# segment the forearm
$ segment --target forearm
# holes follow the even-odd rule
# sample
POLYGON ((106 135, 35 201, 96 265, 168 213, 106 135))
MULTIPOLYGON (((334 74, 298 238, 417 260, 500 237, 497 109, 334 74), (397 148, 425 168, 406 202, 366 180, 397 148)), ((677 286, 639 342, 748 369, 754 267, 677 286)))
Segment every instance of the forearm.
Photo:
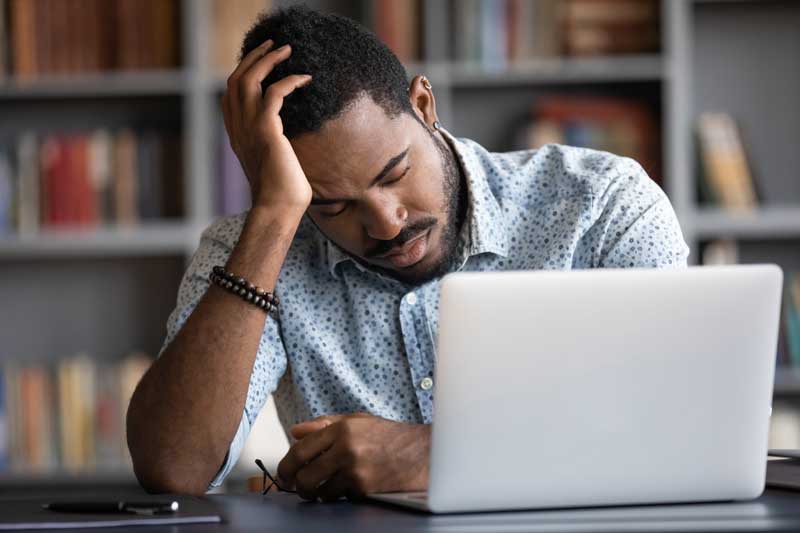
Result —
MULTIPOLYGON (((128 441, 137 477, 147 490, 203 493, 221 465, 241 418, 254 362, 267 317, 262 310, 212 284, 175 338, 143 378, 132 398, 128 414, 128 441)), ((248 216, 238 242, 230 255, 226 269, 267 290, 273 290, 280 270, 302 214, 297 210, 254 208, 248 216)))

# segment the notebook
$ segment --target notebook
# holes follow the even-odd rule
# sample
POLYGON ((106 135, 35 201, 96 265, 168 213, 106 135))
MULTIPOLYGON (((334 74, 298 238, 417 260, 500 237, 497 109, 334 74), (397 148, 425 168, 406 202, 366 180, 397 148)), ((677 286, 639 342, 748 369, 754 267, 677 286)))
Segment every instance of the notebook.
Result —
MULTIPOLYGON (((129 526, 168 525, 210 523, 222 523, 222 518, 215 506, 206 499, 182 496, 176 499, 180 502, 180 511, 173 514, 146 516, 131 514, 95 514, 61 513, 42 509, 42 504, 48 503, 54 499, 7 500, 0 502, 0 531, 17 530, 96 528, 103 528, 129 526)), ((60 501, 65 501, 65 498, 56 498, 60 501)), ((148 498, 136 498, 140 501, 148 498)))
POLYGON ((800 490, 800 450, 778 449, 769 449, 769 456, 778 457, 778 459, 771 459, 767 462, 766 485, 770 487, 794 490, 800 490))

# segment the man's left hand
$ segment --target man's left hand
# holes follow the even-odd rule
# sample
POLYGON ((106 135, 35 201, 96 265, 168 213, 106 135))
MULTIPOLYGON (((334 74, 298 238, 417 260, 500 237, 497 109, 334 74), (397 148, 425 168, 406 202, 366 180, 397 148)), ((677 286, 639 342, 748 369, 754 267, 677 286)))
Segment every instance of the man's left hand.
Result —
POLYGON ((430 442, 430 425, 401 423, 362 413, 357 414, 324 416, 292 426, 291 432, 296 441, 278 465, 278 474, 283 485, 294 486, 301 497, 308 500, 335 501, 341 497, 358 498, 368 493, 427 490, 430 442))

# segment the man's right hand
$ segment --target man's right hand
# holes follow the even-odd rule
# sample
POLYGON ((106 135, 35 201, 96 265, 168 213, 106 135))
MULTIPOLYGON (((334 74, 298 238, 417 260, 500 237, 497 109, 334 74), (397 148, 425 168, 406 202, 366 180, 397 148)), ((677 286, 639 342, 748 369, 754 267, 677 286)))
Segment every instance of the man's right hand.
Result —
POLYGON ((280 209, 294 208, 305 211, 312 199, 312 190, 289 141, 283 132, 283 125, 279 114, 285 97, 311 81, 311 75, 290 75, 268 86, 262 95, 261 83, 278 63, 287 59, 291 54, 291 48, 288 44, 273 51, 272 40, 268 40, 244 57, 227 81, 227 88, 222 98, 222 107, 225 125, 232 147, 240 162, 250 184, 253 207, 261 206, 280 209))

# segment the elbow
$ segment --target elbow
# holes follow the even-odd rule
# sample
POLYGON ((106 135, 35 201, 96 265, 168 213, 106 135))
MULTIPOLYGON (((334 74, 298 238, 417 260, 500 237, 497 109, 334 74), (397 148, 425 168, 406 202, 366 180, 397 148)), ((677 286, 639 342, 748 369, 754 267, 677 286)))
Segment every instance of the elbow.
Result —
POLYGON ((199 496, 204 495, 208 488, 210 481, 196 472, 189 472, 173 466, 158 458, 153 460, 145 461, 134 460, 134 473, 141 487, 150 494, 187 494, 199 496))
POLYGON ((215 473, 208 473, 206 468, 200 468, 206 461, 187 460, 187 453, 179 451, 180 447, 158 438, 158 430, 147 424, 147 419, 137 416, 137 411, 132 403, 127 415, 127 443, 136 479, 144 490, 153 494, 162 494, 167 493, 201 495, 205 494, 215 473))

